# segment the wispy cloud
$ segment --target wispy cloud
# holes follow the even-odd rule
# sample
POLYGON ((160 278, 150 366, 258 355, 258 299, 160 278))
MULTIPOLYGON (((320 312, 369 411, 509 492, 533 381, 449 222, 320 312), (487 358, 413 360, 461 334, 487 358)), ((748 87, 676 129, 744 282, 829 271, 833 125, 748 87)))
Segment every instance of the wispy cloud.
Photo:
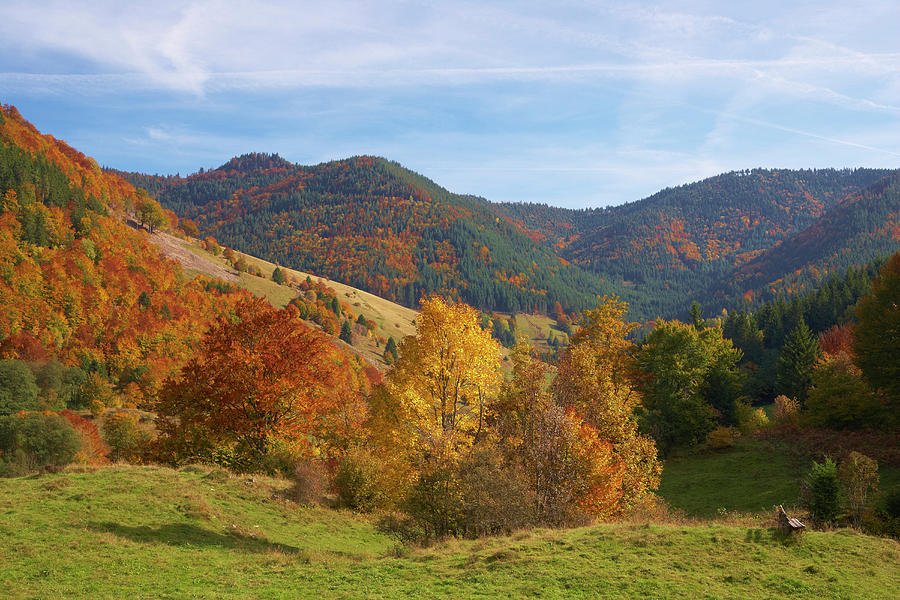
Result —
POLYGON ((248 3, 232 0, 136 3, 124 10, 114 0, 6 0, 0 22, 0 89, 5 101, 57 108, 53 120, 70 111, 82 123, 72 133, 100 146, 100 151, 139 159, 142 147, 155 168, 183 171, 201 165, 185 163, 193 157, 209 166, 216 152, 248 144, 259 150, 287 149, 308 158, 377 151, 418 164, 477 194, 480 181, 489 193, 508 199, 539 190, 548 202, 632 200, 652 185, 714 174, 709 170, 748 167, 796 156, 810 164, 895 164, 900 151, 900 47, 895 32, 900 4, 886 0, 850 3, 825 0, 812 9, 772 0, 713 6, 694 0, 645 3, 580 1, 459 2, 347 0, 322 3, 275 1, 248 3), (107 137, 85 133, 87 114, 110 129, 107 137))

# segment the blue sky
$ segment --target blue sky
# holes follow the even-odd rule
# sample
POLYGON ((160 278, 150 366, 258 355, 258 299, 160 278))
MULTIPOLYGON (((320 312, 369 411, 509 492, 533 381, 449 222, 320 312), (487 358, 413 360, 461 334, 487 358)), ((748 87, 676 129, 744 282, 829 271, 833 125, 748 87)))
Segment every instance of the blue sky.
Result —
POLYGON ((569 207, 614 205, 643 198, 661 189, 731 170, 756 167, 900 167, 900 3, 895 1, 735 2, 416 2, 242 2, 210 1, 146 3, 0 0, 0 102, 13 104, 42 131, 63 139, 105 165, 128 170, 185 174, 220 165, 235 155, 253 151, 274 152, 303 165, 360 154, 385 155, 457 192, 477 194, 496 201, 529 201, 569 207))

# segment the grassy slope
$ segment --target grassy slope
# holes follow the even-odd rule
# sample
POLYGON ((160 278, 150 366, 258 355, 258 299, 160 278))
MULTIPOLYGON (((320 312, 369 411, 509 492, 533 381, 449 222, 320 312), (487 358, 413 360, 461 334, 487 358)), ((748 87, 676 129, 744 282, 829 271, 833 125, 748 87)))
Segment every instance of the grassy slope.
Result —
POLYGON ((665 461, 659 493, 673 508, 679 509, 692 516, 713 516, 720 509, 742 512, 769 512, 774 505, 794 506, 797 502, 802 472, 806 466, 794 449, 783 443, 741 439, 731 449, 672 456, 665 461))
POLYGON ((362 518, 343 512, 298 506, 281 495, 286 483, 265 478, 229 477, 222 472, 190 467, 177 472, 161 467, 116 466, 95 471, 0 480, 0 587, 9 598, 46 597, 89 598, 154 597, 185 598, 359 598, 436 597, 489 598, 501 596, 555 598, 884 598, 900 596, 900 586, 895 577, 900 554, 897 543, 847 531, 806 533, 799 542, 782 543, 768 529, 709 526, 604 525, 565 531, 535 531, 477 541, 450 541, 428 549, 404 550, 362 518))
MULTIPOLYGON (((203 274, 221 278, 223 272, 229 274, 230 280, 258 297, 265 297, 273 306, 282 308, 298 295, 298 291, 287 285, 279 285, 270 279, 276 264, 246 254, 235 252, 251 264, 257 266, 265 277, 258 277, 244 273, 235 273, 223 257, 214 255, 202 249, 196 241, 190 242, 166 235, 164 250, 171 258, 181 261, 189 275, 203 274), (194 260, 184 260, 185 253, 194 260)), ((415 334, 416 328, 414 323, 418 312, 375 295, 339 282, 304 272, 282 267, 289 280, 303 281, 309 276, 314 281, 321 280, 336 292, 340 300, 350 305, 356 314, 362 313, 367 319, 377 323, 376 335, 386 338, 393 336, 398 343, 406 336, 415 334)), ((528 337, 531 344, 540 352, 548 351, 547 341, 551 332, 562 342, 567 343, 568 336, 557 329, 556 321, 544 315, 517 314, 517 328, 528 337)), ((360 339, 356 338, 353 349, 377 366, 385 368, 381 357, 384 347, 377 347, 374 338, 360 339)))
MULTIPOLYGON (((769 514, 774 505, 794 506, 798 503, 803 475, 809 470, 812 460, 822 460, 803 451, 795 442, 779 438, 765 439, 742 438, 731 448, 723 450, 698 450, 670 457, 665 461, 659 493, 671 507, 682 510, 689 516, 707 517, 715 515, 721 510, 769 514)), ((900 468, 883 462, 879 464, 880 486, 881 491, 900 489, 900 468)))

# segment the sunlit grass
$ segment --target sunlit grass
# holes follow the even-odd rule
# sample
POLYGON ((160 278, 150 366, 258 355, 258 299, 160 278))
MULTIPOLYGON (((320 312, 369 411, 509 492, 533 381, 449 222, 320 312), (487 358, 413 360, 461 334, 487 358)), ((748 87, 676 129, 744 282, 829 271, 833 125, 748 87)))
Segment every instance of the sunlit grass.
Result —
POLYGON ((900 595, 895 575, 900 554, 896 543, 847 531, 806 533, 800 540, 784 542, 767 527, 612 524, 569 530, 536 530, 481 540, 449 540, 427 548, 403 547, 373 526, 371 519, 338 510, 298 506, 283 494, 290 483, 264 477, 238 477, 210 467, 191 467, 178 471, 160 467, 117 466, 96 470, 0 480, 0 587, 7 598, 404 598, 598 598, 886 598, 900 595))

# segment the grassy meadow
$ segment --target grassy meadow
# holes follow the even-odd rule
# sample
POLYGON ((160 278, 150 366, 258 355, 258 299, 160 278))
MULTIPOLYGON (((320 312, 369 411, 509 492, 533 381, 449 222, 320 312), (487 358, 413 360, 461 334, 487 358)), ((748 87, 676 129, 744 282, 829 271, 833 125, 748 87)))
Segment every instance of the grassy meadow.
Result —
POLYGON ((604 524, 569 530, 536 530, 480 540, 450 540, 425 548, 405 546, 376 528, 370 518, 344 511, 299 505, 290 499, 290 482, 265 477, 234 476, 213 467, 191 466, 180 470, 123 465, 87 470, 72 468, 61 473, 0 480, 0 588, 5 598, 533 598, 888 598, 900 595, 897 572, 900 556, 898 542, 866 536, 852 531, 807 532, 798 540, 782 541, 765 522, 747 525, 661 525, 641 523, 604 524))

